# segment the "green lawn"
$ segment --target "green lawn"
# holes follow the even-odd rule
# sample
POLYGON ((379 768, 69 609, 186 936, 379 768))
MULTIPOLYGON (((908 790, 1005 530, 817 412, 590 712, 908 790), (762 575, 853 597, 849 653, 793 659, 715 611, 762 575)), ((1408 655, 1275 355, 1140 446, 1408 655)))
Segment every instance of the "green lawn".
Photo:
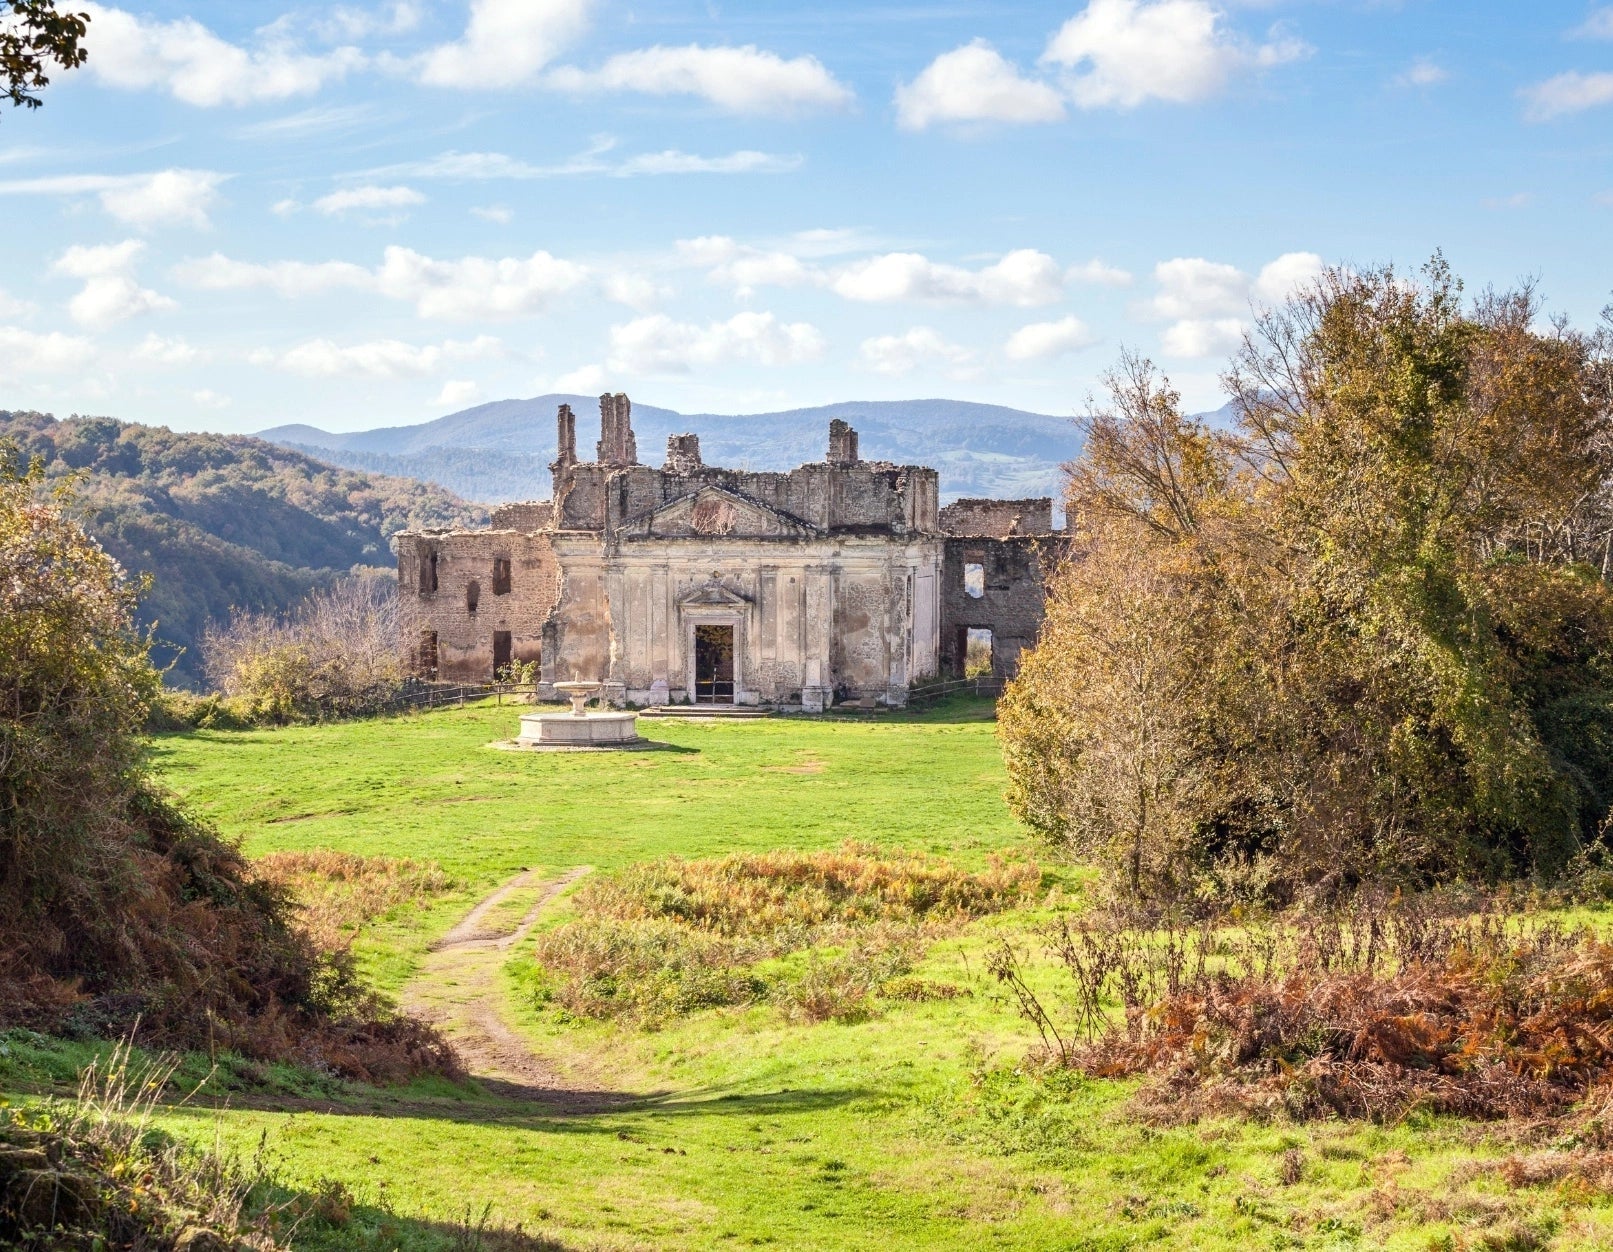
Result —
MULTIPOLYGON (((527 995, 530 942, 511 950, 505 972, 505 1012, 541 1054, 594 1089, 632 1096, 602 1113, 560 1116, 439 1083, 386 1093, 326 1082, 309 1101, 245 1094, 231 1110, 172 1109, 161 1117, 168 1129, 249 1148, 266 1132, 269 1155, 287 1184, 313 1189, 329 1178, 422 1223, 383 1236, 364 1209, 337 1242, 352 1247, 446 1244, 439 1225, 491 1205, 494 1217, 576 1248, 703 1248, 762 1245, 792 1249, 1613 1248, 1613 1209, 1602 1194, 1549 1186, 1513 1190, 1481 1166, 1515 1150, 1469 1124, 1415 1122, 1393 1127, 1219 1123, 1163 1130, 1125 1116, 1126 1084, 1024 1072, 1031 1034, 981 973, 986 937, 1002 930, 1028 946, 1038 918, 1079 898, 1079 874, 1060 869, 1038 909, 990 919, 932 949, 921 972, 969 987, 961 1000, 895 1005, 857 1024, 787 1025, 771 1007, 707 1011, 653 1032, 571 1020, 527 995), (1300 1160, 1299 1181, 1282 1182, 1284 1156, 1300 1160)), ((660 855, 829 846, 848 838, 946 853, 966 865, 1026 842, 1000 800, 1005 781, 987 709, 962 703, 921 716, 640 725, 677 750, 601 756, 513 754, 486 745, 511 733, 515 710, 481 707, 378 722, 248 733, 200 733, 161 739, 154 750, 169 783, 250 853, 320 847, 437 860, 457 881, 452 896, 381 924, 362 941, 368 969, 387 986, 402 986, 427 946, 480 897, 524 868, 615 867, 660 855)))

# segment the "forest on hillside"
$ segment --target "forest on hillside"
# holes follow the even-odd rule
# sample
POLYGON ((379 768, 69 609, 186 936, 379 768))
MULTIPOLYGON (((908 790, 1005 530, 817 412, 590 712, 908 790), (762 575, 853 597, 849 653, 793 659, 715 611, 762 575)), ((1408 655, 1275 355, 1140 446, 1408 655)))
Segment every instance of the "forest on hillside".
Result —
POLYGON ((38 456, 45 464, 47 483, 77 473, 76 507, 90 533, 128 570, 151 577, 138 607, 142 623, 154 626, 157 659, 172 666, 170 681, 196 686, 202 679, 197 644, 207 624, 225 619, 233 608, 282 613, 339 573, 392 565, 389 540, 402 529, 485 524, 486 511, 428 483, 337 468, 305 454, 249 437, 183 432, 100 417, 55 418, 43 413, 0 411, 0 439, 15 442, 25 460, 38 456))

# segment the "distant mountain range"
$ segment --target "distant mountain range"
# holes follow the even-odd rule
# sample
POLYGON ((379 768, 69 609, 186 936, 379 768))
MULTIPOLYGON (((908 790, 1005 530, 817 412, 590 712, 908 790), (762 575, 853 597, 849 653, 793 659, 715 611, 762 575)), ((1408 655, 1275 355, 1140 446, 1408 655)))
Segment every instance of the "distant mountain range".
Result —
MULTIPOLYGON (((785 470, 826 456, 828 423, 836 417, 849 421, 858 431, 863 458, 932 466, 940 472, 943 501, 972 496, 1009 497, 1060 495, 1060 465, 1078 454, 1082 442, 1071 419, 985 404, 939 399, 927 400, 849 402, 756 415, 685 414, 635 402, 632 413, 640 460, 659 466, 669 433, 698 433, 706 463, 736 469, 785 470)), ((570 403, 578 416, 578 455, 590 460, 597 435, 597 397, 550 394, 486 403, 418 425, 386 427, 351 433, 332 433, 307 425, 285 425, 262 431, 258 437, 352 469, 425 480, 467 499, 487 503, 544 498, 550 493, 548 463, 555 458, 555 414, 559 403, 570 403)))

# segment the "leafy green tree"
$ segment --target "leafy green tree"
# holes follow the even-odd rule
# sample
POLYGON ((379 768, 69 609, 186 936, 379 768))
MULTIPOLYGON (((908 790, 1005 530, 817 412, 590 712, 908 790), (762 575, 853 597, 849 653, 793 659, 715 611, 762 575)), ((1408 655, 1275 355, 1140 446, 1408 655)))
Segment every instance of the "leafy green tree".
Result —
POLYGON ((1003 725, 1016 809, 1045 833, 1109 864, 1126 892, 1163 898, 1245 880, 1285 891, 1338 889, 1369 878, 1416 882, 1456 876, 1551 872, 1599 835, 1613 797, 1613 594, 1604 578, 1610 529, 1603 497, 1613 476, 1613 415, 1606 386, 1607 339, 1541 326, 1534 292, 1489 293, 1471 304, 1440 257, 1415 282, 1391 270, 1335 271, 1260 322, 1228 374, 1239 430, 1212 433, 1181 417, 1175 396, 1147 363, 1130 360, 1111 384, 1114 403, 1088 420, 1088 447, 1071 469, 1068 508, 1082 548, 1055 581, 1046 634, 1006 697, 1003 725))
POLYGON ((5 21, 0 22, 0 77, 6 88, 4 95, 15 107, 38 108, 43 103, 36 94, 50 83, 46 71, 54 63, 65 69, 77 68, 87 60, 88 52, 81 45, 91 18, 88 13, 57 12, 55 0, 0 0, 9 11, 5 21))

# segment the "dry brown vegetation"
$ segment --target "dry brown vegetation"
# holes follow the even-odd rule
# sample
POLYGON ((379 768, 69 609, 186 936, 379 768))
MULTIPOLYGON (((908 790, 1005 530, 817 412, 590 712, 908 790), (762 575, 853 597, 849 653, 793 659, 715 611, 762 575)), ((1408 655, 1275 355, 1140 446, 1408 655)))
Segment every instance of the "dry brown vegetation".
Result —
POLYGON ((705 1007, 773 1000, 787 1017, 809 1020, 844 1019, 868 1013, 876 997, 923 999, 957 994, 957 989, 910 976, 927 943, 969 920, 1026 902, 1042 880, 1036 865, 994 859, 986 870, 975 873, 920 855, 847 842, 839 850, 813 853, 777 852, 692 861, 673 858, 636 866, 584 886, 575 899, 582 917, 541 937, 536 957, 550 979, 543 992, 573 1014, 653 1024, 669 1016, 705 1007), (806 951, 804 964, 777 960, 806 951))
POLYGON ((1146 1075, 1136 1103, 1151 1118, 1182 1121, 1220 1112, 1393 1120, 1414 1110, 1486 1119, 1546 1119, 1601 1100, 1613 1073, 1613 946, 1587 930, 1571 930, 1493 898, 1363 896, 1347 908, 1295 911, 1273 919, 1143 923, 1111 912, 1061 921, 1046 932, 1048 950, 1074 978, 1073 1013, 1067 1025, 1048 1012, 1023 975, 1017 954, 1000 945, 991 967, 1043 1033, 1045 1057, 1102 1077, 1146 1075))
POLYGON ((436 863, 317 849, 305 851, 280 851, 267 854, 253 863, 257 877, 289 894, 299 907, 299 924, 323 952, 345 951, 363 927, 405 905, 425 906, 432 898, 452 888, 454 882, 436 863))

